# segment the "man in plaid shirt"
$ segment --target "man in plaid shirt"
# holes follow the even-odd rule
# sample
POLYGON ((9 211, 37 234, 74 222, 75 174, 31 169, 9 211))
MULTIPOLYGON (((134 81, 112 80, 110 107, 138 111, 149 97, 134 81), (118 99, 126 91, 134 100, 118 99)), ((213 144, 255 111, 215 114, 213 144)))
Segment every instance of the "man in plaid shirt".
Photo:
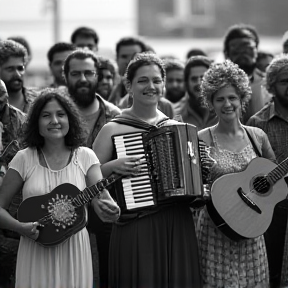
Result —
MULTIPOLYGON (((279 163, 288 157, 288 54, 284 54, 277 57, 271 62, 266 71, 266 88, 273 96, 272 100, 248 120, 247 125, 258 127, 262 129, 267 134, 272 147, 275 153, 278 163, 279 163)), ((288 232, 286 229, 288 212, 288 200, 286 200, 280 202, 275 208, 272 222, 269 228, 265 234, 265 238, 269 264, 271 288, 278 287, 283 287, 288 285, 288 240, 285 236, 288 232)))

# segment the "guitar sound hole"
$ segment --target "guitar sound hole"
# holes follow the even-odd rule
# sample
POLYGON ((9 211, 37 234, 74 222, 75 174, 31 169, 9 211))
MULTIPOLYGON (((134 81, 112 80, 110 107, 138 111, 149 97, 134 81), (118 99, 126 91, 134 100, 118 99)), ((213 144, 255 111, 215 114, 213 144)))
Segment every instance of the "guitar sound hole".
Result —
POLYGON ((256 193, 264 194, 268 192, 270 188, 270 184, 265 176, 259 176, 255 178, 253 182, 254 189, 258 192, 256 193))

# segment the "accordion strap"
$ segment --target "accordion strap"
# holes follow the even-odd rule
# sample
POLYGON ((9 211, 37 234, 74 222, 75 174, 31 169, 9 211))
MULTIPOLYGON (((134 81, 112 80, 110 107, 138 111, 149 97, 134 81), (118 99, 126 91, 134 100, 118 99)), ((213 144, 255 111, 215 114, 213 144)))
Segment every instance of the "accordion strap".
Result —
POLYGON ((147 130, 149 130, 156 127, 169 119, 169 118, 160 119, 162 120, 155 126, 148 123, 139 119, 132 117, 134 118, 124 115, 116 115, 111 121, 111 122, 115 122, 121 124, 128 125, 137 128, 147 130))

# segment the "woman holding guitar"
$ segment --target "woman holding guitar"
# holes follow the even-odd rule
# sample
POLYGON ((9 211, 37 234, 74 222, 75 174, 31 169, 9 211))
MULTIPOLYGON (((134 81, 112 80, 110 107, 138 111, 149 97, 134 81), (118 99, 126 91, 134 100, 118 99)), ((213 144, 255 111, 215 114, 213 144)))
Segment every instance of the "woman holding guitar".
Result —
MULTIPOLYGON (((235 64, 227 59, 224 63, 214 63, 204 75, 201 87, 201 96, 204 104, 215 111, 219 120, 216 125, 202 130, 198 133, 200 139, 204 141, 209 148, 211 157, 217 162, 211 169, 209 177, 210 184, 224 174, 243 171, 252 159, 258 156, 274 160, 275 156, 265 133, 260 129, 241 125, 241 116, 251 96, 248 75, 235 64)), ((265 245, 263 236, 237 242, 229 239, 214 224, 205 208, 201 213, 198 222, 198 230, 202 276, 206 287, 268 287, 269 281, 268 265, 265 245)), ((229 186, 226 193, 230 193, 229 186)))
MULTIPOLYGON (((121 213, 120 220, 113 225, 110 243, 109 272, 109 287, 137 288, 142 287, 156 288, 161 287, 202 287, 199 267, 197 242, 192 215, 188 203, 171 203, 165 205, 140 209, 121 213)), ((117 159, 115 148, 112 138, 116 135, 147 131, 152 128, 179 123, 169 119, 157 109, 158 99, 162 97, 165 81, 165 69, 162 61, 154 54, 139 53, 130 62, 125 73, 127 91, 133 98, 133 104, 130 108, 123 110, 122 114, 116 117, 102 128, 93 145, 93 149, 99 157, 102 172, 105 177, 115 173, 125 176, 136 175, 141 172, 141 159, 137 156, 130 156, 117 159)), ((117 193, 122 192, 117 189, 117 193)))
MULTIPOLYGON (((79 220, 76 208, 65 198, 61 198, 61 192, 47 202, 43 201, 40 208, 31 201, 30 211, 49 208, 46 220, 54 220, 49 222, 34 221, 28 222, 20 222, 9 215, 6 210, 13 196, 22 189, 24 202, 20 206, 29 200, 40 199, 47 196, 55 188, 64 183, 69 183, 82 191, 87 186, 93 185, 102 178, 99 161, 92 150, 80 146, 83 140, 83 134, 79 114, 73 103, 67 97, 60 95, 58 90, 48 89, 43 91, 34 102, 27 119, 23 150, 19 151, 10 163, 1 188, 0 197, 0 227, 12 230, 20 234, 21 238, 18 252, 16 272, 16 287, 21 287, 37 288, 41 287, 54 288, 71 287, 92 288, 92 264, 89 238, 86 228, 82 228, 65 241, 56 246, 46 247, 41 246, 37 240, 47 227, 52 227, 51 233, 60 234, 79 220), (65 222, 65 218, 70 220, 65 222)), ((107 191, 103 190, 99 198, 95 197, 91 202, 100 218, 104 221, 115 221, 119 215, 119 210, 117 205, 112 199, 107 191)))

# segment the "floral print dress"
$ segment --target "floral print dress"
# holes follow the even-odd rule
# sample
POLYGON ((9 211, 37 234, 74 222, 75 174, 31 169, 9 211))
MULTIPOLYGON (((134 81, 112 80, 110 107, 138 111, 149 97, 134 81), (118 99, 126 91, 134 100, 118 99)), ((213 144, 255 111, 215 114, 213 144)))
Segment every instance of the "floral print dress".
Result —
MULTIPOLYGON (((269 279, 268 263, 265 244, 263 236, 238 242, 233 241, 228 238, 215 226, 206 209, 203 209, 200 214, 198 222, 198 241, 199 241, 201 273, 205 287, 223 287, 227 288, 232 287, 268 287, 269 279)), ((242 151, 235 153, 219 147, 216 136, 210 128, 210 132, 213 140, 213 144, 210 150, 210 154, 218 163, 212 167, 211 176, 211 181, 216 179, 225 174, 235 172, 239 172, 244 170, 253 158, 257 157, 251 143, 248 144, 242 151)))

